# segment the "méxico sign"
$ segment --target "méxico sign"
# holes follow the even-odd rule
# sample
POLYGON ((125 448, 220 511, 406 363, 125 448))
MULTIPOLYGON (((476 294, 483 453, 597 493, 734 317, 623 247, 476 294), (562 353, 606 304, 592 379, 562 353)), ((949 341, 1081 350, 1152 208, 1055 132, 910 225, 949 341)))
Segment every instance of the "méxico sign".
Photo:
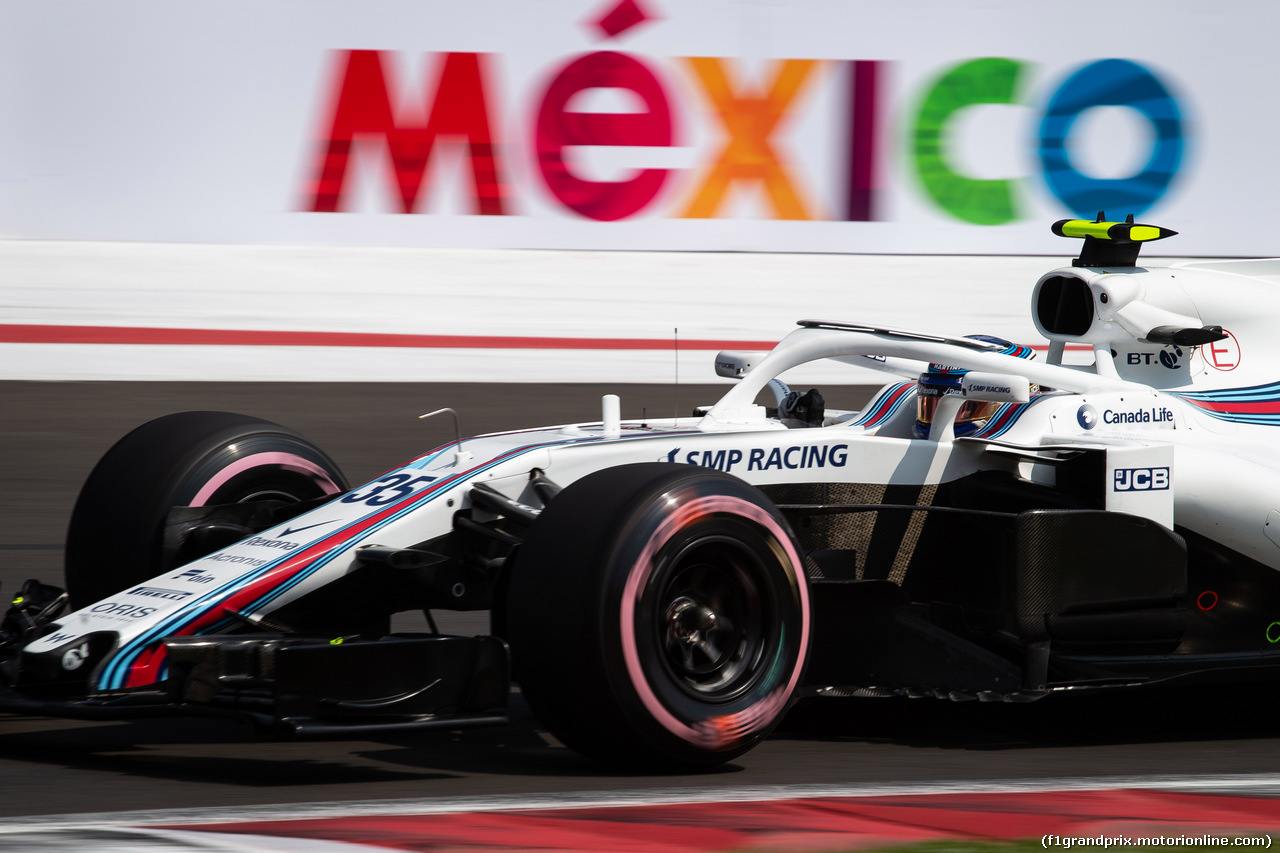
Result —
MULTIPOLYGON (((421 210, 434 143, 445 136, 465 141, 472 214, 501 215, 518 212, 520 188, 509 182, 503 147, 525 143, 536 161, 542 185, 565 212, 596 221, 614 221, 643 215, 672 176, 672 169, 642 168, 623 180, 596 181, 575 173, 570 152, 578 146, 669 147, 678 144, 669 90, 652 68, 654 59, 603 50, 574 57, 556 67, 537 99, 536 121, 527 139, 500 141, 490 117, 493 67, 502 57, 455 52, 436 54, 436 71, 414 110, 397 115, 400 85, 381 50, 339 50, 320 149, 305 195, 306 210, 331 213, 346 209, 353 143, 361 136, 384 145, 389 189, 403 214, 421 210), (596 89, 623 90, 641 106, 635 112, 603 113, 572 108, 576 97, 596 89)), ((883 60, 774 59, 763 84, 744 83, 740 60, 722 57, 680 57, 667 60, 696 84, 721 137, 701 154, 696 176, 670 214, 685 218, 715 218, 735 184, 763 191, 765 214, 773 219, 871 221, 887 218, 876 202, 876 192, 887 180, 879 149, 884 115, 880 83, 893 64, 883 60), (824 77, 844 87, 835 118, 841 184, 836 206, 825 207, 806 197, 793 175, 807 166, 788 157, 775 138, 804 89, 824 77)), ((1082 217, 1107 207, 1140 216, 1165 195, 1182 161, 1183 133, 1179 103, 1155 71, 1129 59, 1094 60, 1073 71, 1053 92, 1040 123, 1037 152, 1045 181, 1065 210, 1082 217), (1135 174, 1118 178, 1091 177, 1070 162, 1069 139, 1072 123, 1086 111, 1101 107, 1126 107, 1152 124, 1154 141, 1148 161, 1135 174)), ((1013 180, 976 178, 947 163, 946 122, 965 107, 1015 103, 1019 80, 1029 63, 1007 58, 979 58, 956 62, 928 86, 911 124, 909 164, 930 200, 950 217, 984 226, 1016 221, 1013 180)))
POLYGON ((1274 195, 1267 142, 1280 133, 1267 84, 1280 70, 1267 36, 1280 26, 1280 5, 1247 0, 1218 15, 1196 0, 1168 0, 1156 16, 1135 3, 1109 7, 1104 20, 1060 4, 1004 4, 927 0, 906 4, 853 4, 843 0, 540 0, 536 3, 372 0, 365 4, 316 3, 302 19, 291 4, 267 4, 247 28, 227 4, 139 2, 82 7, 70 30, 46 4, 29 5, 0 32, 0 237, 330 245, 1064 255, 1069 251, 1044 226, 1059 218, 1133 215, 1182 232, 1168 250, 1187 255, 1280 254, 1268 221, 1274 195), (1232 45, 1231 63, 1213 61, 1202 48, 1212 38, 1232 45))

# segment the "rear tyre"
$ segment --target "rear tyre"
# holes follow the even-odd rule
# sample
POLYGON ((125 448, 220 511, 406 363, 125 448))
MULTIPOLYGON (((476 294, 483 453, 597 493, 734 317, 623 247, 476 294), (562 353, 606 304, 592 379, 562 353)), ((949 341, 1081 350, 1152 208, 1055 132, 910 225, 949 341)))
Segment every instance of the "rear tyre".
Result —
POLYGON ((780 720, 800 683, 808 646, 809 604, 801 562, 785 519, 760 491, 733 476, 698 467, 645 463, 598 471, 569 486, 546 508, 519 550, 510 579, 506 630, 523 691, 534 712, 559 740, 592 758, 628 767, 689 770, 718 764, 742 754, 766 737, 780 720))
MULTIPOLYGON (((65 577, 73 608, 79 608, 105 598, 129 586, 151 578, 171 568, 163 552, 163 524, 173 506, 207 506, 270 500, 292 503, 344 492, 348 486, 336 464, 319 448, 294 431, 262 419, 224 412, 185 412, 161 417, 137 428, 118 441, 96 465, 82 489, 71 516, 65 551, 65 577)), ((187 550, 183 554, 188 560, 200 556, 187 550)))

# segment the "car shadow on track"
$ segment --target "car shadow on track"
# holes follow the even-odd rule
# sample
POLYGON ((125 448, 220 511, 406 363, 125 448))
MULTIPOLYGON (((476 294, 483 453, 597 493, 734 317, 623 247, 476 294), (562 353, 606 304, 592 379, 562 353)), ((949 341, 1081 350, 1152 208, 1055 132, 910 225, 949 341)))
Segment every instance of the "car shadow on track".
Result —
POLYGON ((94 770, 174 781, 267 788, 304 784, 322 786, 413 779, 450 779, 450 773, 411 773, 370 763, 350 761, 349 750, 332 744, 309 750, 297 742, 266 740, 245 727, 229 722, 192 719, 83 724, 69 723, 32 732, 23 730, 24 719, 0 725, 0 761, 30 763, 67 769, 94 770))
MULTIPOLYGON (((384 735, 296 739, 278 739, 233 721, 195 718, 174 718, 104 723, 28 717, 0 718, 0 768, 8 765, 10 775, 17 764, 43 765, 46 772, 60 769, 98 771, 177 782, 264 788, 339 786, 373 783, 413 783, 454 780, 471 775, 594 779, 619 774, 561 745, 541 729, 517 691, 513 696, 509 725, 384 735)), ((396 790, 386 794, 406 797, 416 792, 396 790)))
MULTIPOLYGON (((362 797, 454 796, 506 788, 514 790, 648 787, 642 780, 655 774, 619 772, 591 761, 566 748, 545 732, 516 692, 508 726, 360 738, 280 741, 256 734, 248 727, 222 720, 170 719, 115 723, 90 723, 29 718, 0 719, 0 765, 7 773, 46 774, 53 785, 70 773, 88 771, 91 778, 132 777, 172 791, 176 807, 213 788, 272 791, 271 798, 326 798, 358 788, 362 797)), ((1017 705, 949 702, 929 699, 829 699, 805 701, 792 711, 766 748, 707 772, 718 784, 768 781, 774 766, 766 753, 777 753, 780 759, 822 754, 838 764, 853 760, 863 745, 974 752, 1064 751, 1093 746, 1182 744, 1195 741, 1250 741, 1277 737, 1274 714, 1280 686, 1256 685, 1054 696, 1036 703, 1017 705)))
POLYGON ((934 699, 809 699, 796 706, 776 732, 775 738, 874 742, 962 750, 1014 750, 1032 747, 1049 749, 1093 746, 1275 738, 1280 732, 1274 713, 1280 698, 1280 685, 1258 684, 1190 687, 1153 687, 1051 695, 1035 702, 1017 704, 969 702, 959 703, 934 699))

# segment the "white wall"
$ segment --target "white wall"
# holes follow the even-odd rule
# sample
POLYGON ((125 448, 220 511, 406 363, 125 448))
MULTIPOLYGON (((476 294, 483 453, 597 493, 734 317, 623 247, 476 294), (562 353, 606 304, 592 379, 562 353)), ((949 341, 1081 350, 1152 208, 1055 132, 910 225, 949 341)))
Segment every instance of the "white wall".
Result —
MULTIPOLYGON (((350 248, 0 241, 0 306, 0 379, 133 379, 359 381, 673 382, 677 376, 672 330, 679 329, 681 382, 716 382, 712 362, 717 349, 754 341, 767 348, 805 319, 854 321, 953 334, 985 333, 1041 345, 1030 318, 1030 289, 1042 273, 1068 259, 1020 258, 350 248), (644 342, 646 349, 615 349, 609 344, 620 339, 644 342), (368 346, 346 346, 349 334, 371 335, 368 346), (469 347, 430 336, 469 336, 469 347), (307 333, 309 345, 298 345, 294 333, 307 333)), ((833 364, 800 369, 790 377, 799 382, 878 383, 884 375, 833 364)))

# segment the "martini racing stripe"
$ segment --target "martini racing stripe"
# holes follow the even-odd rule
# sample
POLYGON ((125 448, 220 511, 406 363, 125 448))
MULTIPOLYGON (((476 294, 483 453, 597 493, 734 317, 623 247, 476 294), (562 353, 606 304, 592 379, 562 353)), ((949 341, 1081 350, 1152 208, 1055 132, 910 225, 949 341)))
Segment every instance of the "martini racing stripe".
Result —
POLYGON ((1176 393, 1178 397, 1209 415, 1220 420, 1259 425, 1280 426, 1280 382, 1240 388, 1191 393, 1176 393))
MULTIPOLYGON (((132 687, 151 682, 138 680, 145 673, 155 670, 158 678, 159 668, 163 661, 163 655, 156 657, 154 649, 144 655, 143 663, 129 665, 121 655, 129 651, 131 660, 144 653, 150 640, 159 636, 167 636, 178 632, 171 629, 180 621, 216 601, 246 579, 265 576, 291 559, 301 556, 301 552, 282 556, 260 567, 247 575, 238 576, 194 599, 147 631, 130 641, 112 658, 99 677, 97 686, 101 689, 118 689, 125 686, 132 687), (130 674, 126 683, 122 683, 127 667, 130 674)), ((303 547, 308 550, 322 540, 318 539, 303 547)))
POLYGON ((1177 395, 1190 400, 1213 401, 1226 401, 1230 400, 1253 401, 1275 401, 1280 398, 1280 382, 1273 382, 1268 384, 1236 388, 1211 390, 1202 392, 1182 392, 1177 395))
MULTIPOLYGON (((416 508, 465 476, 479 473, 504 458, 511 458, 512 452, 470 471, 440 480, 417 493, 407 496, 395 505, 366 516, 314 542, 301 551, 270 563, 251 575, 247 585, 243 577, 232 582, 231 586, 239 586, 215 609, 187 607, 163 621, 127 644, 104 671, 100 683, 103 689, 138 686, 158 681, 160 660, 154 655, 142 656, 143 649, 162 637, 211 631, 230 623, 221 613, 230 610, 241 611, 251 602, 272 597, 270 593, 282 586, 292 587, 330 562, 338 549, 360 534, 378 529, 411 509, 416 508)), ((216 600, 218 594, 203 597, 201 603, 216 600)), ((519 452, 527 451, 531 448, 520 448, 519 452)), ((224 594, 225 586, 217 592, 224 594)))
MULTIPOLYGON (((112 659, 99 678, 99 688, 104 689, 118 689, 123 686, 136 686, 151 682, 138 680, 145 672, 155 669, 161 662, 152 655, 146 655, 147 664, 144 668, 132 664, 144 647, 159 637, 174 635, 183 632, 176 629, 183 621, 209 614, 203 608, 245 582, 256 583, 271 576, 276 569, 290 570, 306 564, 314 555, 317 545, 326 545, 330 548, 335 547, 344 533, 364 518, 341 530, 322 535, 297 551, 282 555, 249 573, 232 579, 192 601, 128 643, 112 659), (124 683, 126 666, 129 670, 128 683, 124 683)), ((429 453, 426 457, 435 457, 450 444, 429 453)))
POLYGON ((1017 421, 1036 401, 1029 403, 1009 403, 1001 405, 996 412, 988 421, 986 425, 973 435, 978 438, 996 438, 1008 431, 1017 421))
POLYGON ((898 411, 917 384, 908 382, 895 385, 884 392, 874 401, 867 408, 859 418, 851 423, 851 427, 871 428, 880 424, 898 411))
MULTIPOLYGON (((248 585, 242 576, 192 602, 125 644, 104 669, 98 679, 98 689, 112 690, 149 684, 159 680, 163 665, 163 655, 143 655, 149 646, 163 637, 208 632, 228 623, 221 613, 227 610, 259 609, 283 591, 280 587, 290 588, 330 562, 338 548, 361 534, 379 529, 422 505, 458 483, 476 476, 502 462, 541 448, 602 441, 603 436, 588 436, 526 445, 512 449, 476 467, 439 480, 387 507, 364 517, 250 573, 248 585), (239 586, 216 608, 206 608, 224 594, 229 586, 239 586)), ((621 440, 661 438, 686 431, 622 435, 621 440)), ((451 443, 431 452, 437 454, 452 447, 451 443)))

